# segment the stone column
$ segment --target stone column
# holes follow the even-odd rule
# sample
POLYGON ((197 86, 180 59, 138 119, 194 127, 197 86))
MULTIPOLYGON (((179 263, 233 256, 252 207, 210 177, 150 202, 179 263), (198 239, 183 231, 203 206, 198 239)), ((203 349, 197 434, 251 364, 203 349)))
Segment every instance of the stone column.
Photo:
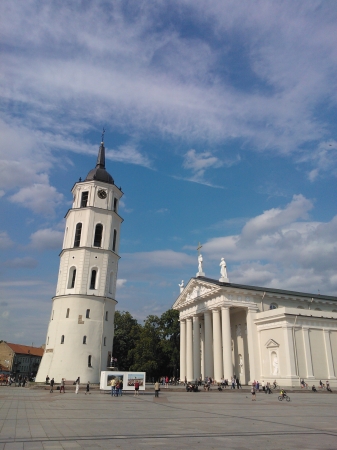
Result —
POLYGON ((304 344, 305 362, 306 360, 307 378, 309 379, 314 379, 313 369, 311 352, 309 334, 309 328, 307 327, 302 327, 303 339, 304 344))
POLYGON ((204 359, 205 351, 205 338, 204 321, 200 319, 199 320, 200 324, 201 338, 201 375, 203 380, 205 377, 205 363, 204 359))
POLYGON ((191 317, 186 319, 186 373, 187 381, 192 381, 193 379, 193 334, 192 323, 192 319, 191 317))
POLYGON ((230 380, 233 375, 232 352, 231 338, 230 317, 230 312, 229 307, 221 307, 222 321, 222 339, 223 361, 223 372, 224 378, 230 380))
POLYGON ((201 362, 200 341, 200 334, 199 317, 194 315, 193 320, 193 376, 194 374, 193 379, 198 379, 201 375, 201 362))
POLYGON ((328 374, 328 379, 336 379, 333 362, 332 349, 331 350, 330 331, 325 329, 323 331, 325 345, 326 355, 328 374))
POLYGON ((214 378, 213 371, 213 343, 212 320, 211 311, 206 311, 204 314, 205 339, 204 352, 204 358, 205 372, 204 376, 210 377, 214 378))
MULTIPOLYGON (((293 333, 293 329, 290 327, 285 326, 283 329, 284 341, 286 353, 286 378, 297 378, 295 360, 294 346, 293 333)), ((280 358, 280 356, 278 353, 278 358, 280 358)), ((280 376, 280 374, 277 375, 280 376)))
POLYGON ((223 369, 222 348, 221 325, 220 315, 220 311, 221 310, 217 309, 212 310, 213 322, 213 338, 214 360, 214 379, 218 382, 220 382, 223 375, 223 369))
POLYGON ((186 374, 186 320, 180 320, 180 380, 184 381, 186 374))
POLYGON ((247 313, 247 333, 248 353, 249 357, 250 375, 250 382, 255 381, 253 380, 259 379, 256 369, 256 354, 255 347, 257 344, 257 334, 255 329, 256 325, 254 324, 254 320, 256 313, 256 311, 248 308, 247 313))

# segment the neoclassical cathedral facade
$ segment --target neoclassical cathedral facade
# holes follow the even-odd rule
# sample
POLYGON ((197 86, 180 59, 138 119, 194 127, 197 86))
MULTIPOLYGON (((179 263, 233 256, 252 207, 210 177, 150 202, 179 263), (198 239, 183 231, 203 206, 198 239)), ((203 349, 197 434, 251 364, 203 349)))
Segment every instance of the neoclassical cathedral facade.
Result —
POLYGON ((275 378, 279 385, 298 387, 302 378, 310 385, 329 380, 331 386, 337 386, 337 297, 230 283, 222 259, 220 281, 207 278, 202 270, 202 258, 199 254, 199 272, 190 280, 186 286, 180 285, 180 295, 172 307, 180 312, 180 379, 194 380, 200 378, 211 377, 217 381, 235 376, 240 378, 242 384, 250 384, 253 380, 274 382, 275 378))

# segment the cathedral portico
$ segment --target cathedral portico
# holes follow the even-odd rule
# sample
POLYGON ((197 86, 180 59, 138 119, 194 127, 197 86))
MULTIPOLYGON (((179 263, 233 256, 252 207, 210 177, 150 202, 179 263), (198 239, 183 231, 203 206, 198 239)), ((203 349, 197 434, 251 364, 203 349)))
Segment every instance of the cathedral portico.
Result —
POLYGON ((202 260, 199 256, 198 276, 190 280, 185 287, 182 281, 180 294, 172 308, 179 310, 181 335, 180 346, 180 378, 192 381, 199 378, 211 377, 218 382, 223 378, 229 380, 234 376, 240 379, 242 384, 248 384, 256 380, 268 382, 276 380, 281 386, 298 386, 301 378, 318 385, 319 379, 329 379, 334 383, 336 379, 337 361, 337 297, 321 295, 315 297, 311 294, 267 288, 235 284, 228 281, 225 262, 221 261, 221 277, 219 281, 199 275, 203 273, 202 260))

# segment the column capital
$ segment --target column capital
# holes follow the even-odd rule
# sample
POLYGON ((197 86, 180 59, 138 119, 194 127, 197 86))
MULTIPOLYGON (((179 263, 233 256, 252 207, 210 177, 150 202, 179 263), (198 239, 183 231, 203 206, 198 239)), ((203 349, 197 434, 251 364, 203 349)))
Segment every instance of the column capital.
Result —
POLYGON ((184 320, 188 321, 192 321, 192 317, 188 317, 184 320))
POLYGON ((215 308, 211 310, 212 314, 219 313, 220 315, 220 309, 219 308, 215 308))
POLYGON ((230 309, 230 305, 222 305, 221 308, 221 310, 229 310, 230 309))
POLYGON ((208 310, 204 312, 204 315, 210 315, 211 314, 211 310, 208 310))

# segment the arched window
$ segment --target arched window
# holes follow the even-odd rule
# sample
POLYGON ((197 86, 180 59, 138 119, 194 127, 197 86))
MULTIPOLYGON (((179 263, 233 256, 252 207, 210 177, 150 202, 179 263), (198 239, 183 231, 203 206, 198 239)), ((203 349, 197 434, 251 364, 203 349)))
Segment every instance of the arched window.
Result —
POLYGON ((72 266, 69 271, 68 285, 68 289, 70 289, 74 288, 75 284, 76 276, 76 267, 72 266))
POLYGON ((82 227, 82 223, 78 223, 76 226, 74 242, 74 247, 79 247, 80 245, 81 235, 82 227))
POLYGON ((90 354, 88 357, 88 367, 92 367, 92 357, 90 354))
POLYGON ((87 342, 87 336, 83 336, 83 344, 86 344, 87 342))
POLYGON ((102 238, 103 230, 103 225, 101 224, 97 224, 95 228, 94 243, 94 247, 101 247, 102 238))
POLYGON ((105 314, 105 320, 108 321, 108 311, 106 311, 105 314))
POLYGON ((116 249, 117 232, 117 231, 118 230, 114 229, 113 236, 113 241, 112 250, 115 251, 116 249))
POLYGON ((96 290, 96 282, 97 270, 95 269, 93 269, 91 273, 90 285, 90 289, 94 290, 95 288, 96 290))
POLYGON ((114 280, 114 276, 113 272, 110 272, 109 287, 109 293, 112 294, 113 294, 114 280))
POLYGON ((114 198, 114 203, 113 208, 114 212, 118 213, 117 212, 118 202, 118 199, 116 198, 114 198))
POLYGON ((69 318, 70 309, 68 308, 67 307, 66 318, 69 318))
POLYGON ((90 309, 87 309, 86 312, 86 317, 87 319, 90 318, 90 309))
POLYGON ((271 310, 279 308, 277 307, 279 306, 275 303, 271 303, 270 306, 269 310, 270 309, 271 310))
POLYGON ((61 344, 64 344, 64 335, 62 335, 61 338, 61 344))

